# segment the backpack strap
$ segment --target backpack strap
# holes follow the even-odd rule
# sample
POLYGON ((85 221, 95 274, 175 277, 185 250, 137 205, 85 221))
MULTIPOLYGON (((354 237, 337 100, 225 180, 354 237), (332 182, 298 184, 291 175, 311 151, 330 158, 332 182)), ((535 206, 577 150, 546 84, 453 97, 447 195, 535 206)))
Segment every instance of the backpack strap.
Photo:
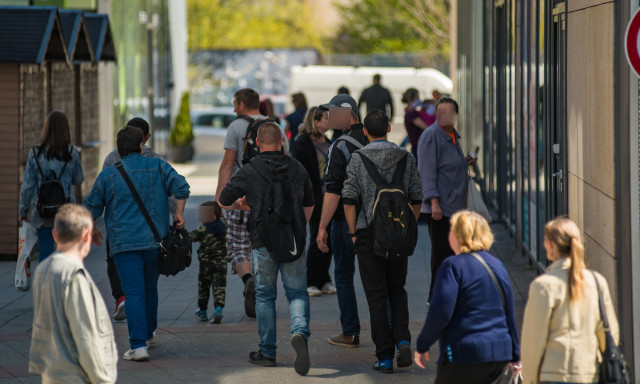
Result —
POLYGON ((141 212, 145 218, 149 227, 151 230, 157 243, 161 247, 163 247, 161 238, 149 214, 131 180, 126 172, 123 167, 122 161, 118 161, 115 165, 128 187, 141 212))
MULTIPOLYGON (((248 146, 248 141, 250 138, 250 134, 252 125, 255 121, 255 119, 248 115, 241 115, 235 120, 242 119, 248 122, 247 128, 245 134, 242 152, 243 157, 246 150, 247 144, 248 146)), ((236 162, 238 166, 239 167, 243 167, 242 166, 238 161, 236 156, 236 162)))
MULTIPOLYGON (((44 181, 45 176, 44 175, 38 160, 38 154, 35 150, 35 145, 32 149, 34 154, 34 158, 38 169, 42 179, 44 181)), ((59 175, 56 175, 55 180, 59 181, 60 178, 64 172, 69 161, 68 159, 64 164, 62 170, 61 170, 59 175)))
POLYGON ((402 185, 402 183, 404 175, 406 169, 407 157, 407 153, 405 153, 401 159, 397 162, 396 169, 392 178, 392 184, 398 185, 402 185))
POLYGON ((359 149, 364 147, 365 146, 353 137, 348 135, 343 134, 343 135, 339 137, 336 141, 340 141, 341 140, 346 141, 352 144, 358 148, 359 149))
POLYGON ((354 154, 358 154, 362 160, 367 172, 376 185, 379 186, 387 183, 377 170, 377 166, 368 158, 359 151, 354 152, 354 154))

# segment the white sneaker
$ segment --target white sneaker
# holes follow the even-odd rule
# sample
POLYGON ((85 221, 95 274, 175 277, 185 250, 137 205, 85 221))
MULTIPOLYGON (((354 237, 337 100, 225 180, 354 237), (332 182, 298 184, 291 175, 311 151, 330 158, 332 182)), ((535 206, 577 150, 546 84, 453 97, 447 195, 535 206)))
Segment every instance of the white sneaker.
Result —
POLYGON ((322 292, 315 286, 309 286, 307 289, 308 294, 313 297, 322 295, 322 292))
POLYGON ((146 341, 147 350, 148 349, 150 349, 151 345, 153 345, 157 343, 156 332, 155 330, 152 335, 152 338, 146 341))
POLYGON ((322 293, 327 294, 334 294, 336 293, 336 289, 335 285, 331 282, 326 282, 328 283, 325 283, 321 290, 322 293))
POLYGON ((147 347, 139 347, 141 348, 131 349, 124 353, 123 358, 125 360, 132 361, 130 360, 139 361, 148 361, 149 359, 149 355, 147 349, 147 347))

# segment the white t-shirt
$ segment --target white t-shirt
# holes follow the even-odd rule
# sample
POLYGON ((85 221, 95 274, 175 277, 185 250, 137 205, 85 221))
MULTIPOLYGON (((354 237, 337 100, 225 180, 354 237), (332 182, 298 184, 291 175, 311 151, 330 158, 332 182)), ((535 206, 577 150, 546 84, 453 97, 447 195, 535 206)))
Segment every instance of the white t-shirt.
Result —
MULTIPOLYGON (((235 120, 228 126, 224 144, 224 149, 235 150, 237 153, 236 162, 234 168, 234 174, 242 165, 244 140, 249 122, 241 117, 235 120)), ((283 148, 285 153, 289 153, 289 144, 283 129, 280 127, 281 132, 283 139, 283 148)), ((265 119, 266 117, 262 115, 250 115, 254 119, 265 119)))

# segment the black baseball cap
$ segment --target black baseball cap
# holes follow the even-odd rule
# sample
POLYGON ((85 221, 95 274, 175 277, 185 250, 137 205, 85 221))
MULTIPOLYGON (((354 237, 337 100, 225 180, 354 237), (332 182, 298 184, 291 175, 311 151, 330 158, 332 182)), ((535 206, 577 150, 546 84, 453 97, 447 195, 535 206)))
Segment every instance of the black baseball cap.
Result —
POLYGON ((320 110, 329 110, 330 107, 350 107, 354 113, 358 113, 358 106, 356 101, 350 95, 344 94, 338 94, 331 99, 329 103, 320 105, 320 110))

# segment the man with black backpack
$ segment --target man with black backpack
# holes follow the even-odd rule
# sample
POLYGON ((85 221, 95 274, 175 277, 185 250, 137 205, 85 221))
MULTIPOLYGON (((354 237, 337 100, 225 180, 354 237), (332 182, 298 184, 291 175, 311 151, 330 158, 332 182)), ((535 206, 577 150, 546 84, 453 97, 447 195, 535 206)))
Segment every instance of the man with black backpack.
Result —
POLYGON ((408 328, 409 316, 407 293, 404 288, 407 274, 408 258, 413 253, 417 240, 417 219, 420 213, 422 198, 422 189, 414 156, 386 139, 390 129, 389 120, 385 113, 375 109, 364 118, 364 131, 371 144, 353 153, 346 170, 347 176, 342 193, 346 220, 349 228, 349 234, 355 244, 361 278, 369 306, 372 338, 376 346, 377 361, 373 368, 384 373, 393 373, 393 356, 398 348, 397 367, 406 367, 412 364, 410 344, 411 336, 408 328), (387 314, 389 308, 391 312, 391 327, 387 314), (356 206, 360 204, 359 214, 356 214, 356 206))
POLYGON ((310 334, 309 327, 310 310, 306 276, 306 225, 313 211, 314 202, 312 186, 305 168, 296 160, 281 152, 283 140, 279 126, 269 121, 259 128, 257 137, 260 153, 238 171, 231 179, 219 196, 218 202, 224 209, 249 211, 248 227, 251 240, 253 276, 256 289, 256 308, 258 331, 260 337, 259 350, 249 354, 250 363, 268 367, 276 366, 276 307, 278 271, 280 273, 290 307, 291 331, 291 343, 296 353, 294 368, 299 375, 306 375, 310 366, 307 343, 310 334))
MULTIPOLYGON (((224 144, 224 155, 219 169, 217 189, 213 200, 218 201, 219 195, 234 174, 247 162, 257 154, 256 135, 259 126, 267 121, 273 121, 260 114, 259 109, 260 99, 258 93, 252 89, 246 88, 236 92, 233 99, 234 111, 239 117, 228 126, 224 144)), ((226 210, 225 215, 227 222, 227 259, 232 265, 232 273, 237 274, 244 283, 245 311, 248 317, 256 317, 255 310, 255 283, 253 279, 251 268, 251 245, 247 228, 248 214, 241 210, 226 210)), ((288 144, 284 132, 280 129, 284 141, 283 146, 284 153, 288 153, 288 144)))

